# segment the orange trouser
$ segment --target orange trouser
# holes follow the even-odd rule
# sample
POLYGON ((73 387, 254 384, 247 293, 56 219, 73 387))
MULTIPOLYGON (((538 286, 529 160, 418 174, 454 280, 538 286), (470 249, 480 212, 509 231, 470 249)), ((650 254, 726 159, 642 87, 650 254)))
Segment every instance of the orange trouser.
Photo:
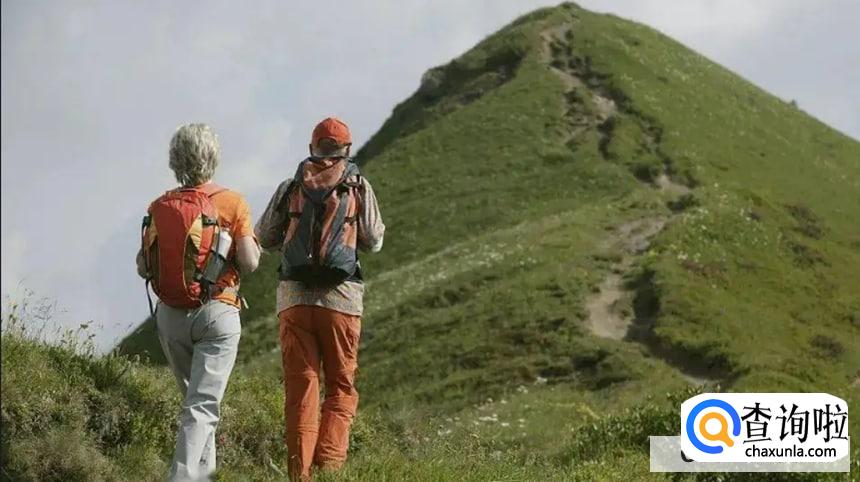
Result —
POLYGON ((357 367, 357 355, 361 321, 359 316, 349 315, 322 307, 301 305, 292 307, 279 313, 281 351, 286 393, 285 410, 286 430, 285 437, 291 478, 310 479, 311 464, 336 469, 346 461, 349 439, 349 429, 357 408, 358 394, 354 386, 354 374, 357 367), (321 360, 325 376, 325 398, 319 419, 319 374, 321 360))

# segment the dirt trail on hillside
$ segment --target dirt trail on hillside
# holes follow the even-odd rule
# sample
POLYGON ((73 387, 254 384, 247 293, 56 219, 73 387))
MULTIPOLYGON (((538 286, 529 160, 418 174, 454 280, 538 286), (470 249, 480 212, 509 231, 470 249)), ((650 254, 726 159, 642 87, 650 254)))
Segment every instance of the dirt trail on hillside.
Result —
POLYGON ((543 61, 562 81, 566 87, 565 96, 567 100, 567 109, 564 114, 570 126, 562 142, 566 144, 588 129, 593 128, 600 130, 599 127, 617 112, 618 108, 615 101, 605 95, 601 90, 590 83, 588 67, 580 64, 573 60, 573 53, 570 46, 573 36, 572 28, 568 25, 562 25, 545 30, 542 34, 544 48, 542 52, 543 61), (581 93, 587 91, 589 100, 588 105, 582 97, 581 93))
MULTIPOLYGON (((586 325, 591 332, 597 336, 618 341, 634 341, 637 337, 632 334, 638 325, 646 325, 649 330, 655 319, 637 319, 637 315, 632 307, 636 289, 626 282, 625 275, 634 272, 638 259, 648 251, 652 239, 660 233, 672 220, 673 216, 668 218, 656 216, 643 218, 624 223, 614 229, 605 243, 604 248, 621 252, 621 259, 613 264, 609 272, 598 287, 598 291, 590 296, 586 302, 586 310, 588 314, 586 325)), ((698 386, 715 383, 715 379, 690 373, 688 366, 679 366, 680 375, 691 384, 698 386)))
POLYGON ((656 179, 656 185, 662 190, 679 197, 690 193, 691 189, 684 185, 678 183, 674 181, 664 172, 659 175, 656 179))
POLYGON ((604 248, 622 251, 622 259, 613 265, 610 272, 599 286, 599 291, 591 296, 585 305, 588 315, 587 323, 590 330, 598 336, 618 340, 624 340, 634 321, 632 314, 623 312, 622 304, 628 297, 630 290, 624 286, 624 275, 633 268, 635 258, 647 250, 651 238, 662 230, 666 222, 662 217, 640 219, 625 223, 616 228, 604 244, 604 248))
POLYGON ((554 72, 561 78, 567 88, 570 89, 584 85, 578 77, 573 75, 565 69, 561 68, 556 62, 557 54, 554 50, 553 44, 569 36, 571 31, 570 25, 561 25, 546 30, 542 32, 542 38, 544 42, 544 48, 542 52, 542 58, 545 64, 551 67, 554 72))
MULTIPOLYGON (((618 96, 604 86, 605 76, 593 70, 590 59, 577 57, 571 46, 574 35, 571 25, 562 25, 544 30, 542 37, 544 41, 543 60, 566 86, 564 116, 570 126, 563 139, 565 144, 573 142, 585 131, 595 129, 600 136, 601 153, 608 158, 603 150, 611 140, 613 117, 620 115, 632 116, 638 119, 645 135, 645 147, 663 160, 665 170, 649 181, 643 180, 648 186, 669 194, 677 200, 691 192, 690 188, 675 181, 669 176, 672 160, 661 149, 662 129, 625 102, 623 111, 619 111, 619 105, 612 97, 618 96)), ((627 222, 614 228, 604 242, 602 249, 621 254, 620 260, 613 264, 610 271, 586 302, 587 319, 586 325, 596 336, 621 341, 643 341, 641 335, 633 332, 637 329, 650 331, 656 314, 647 314, 638 319, 633 304, 636 289, 624 278, 634 272, 640 258, 649 248, 651 242, 678 214, 656 215, 627 222)), ((690 367, 681 365, 663 356, 668 363, 678 367, 682 377, 692 384, 701 385, 715 381, 688 373, 690 367)))
POLYGON ((622 304, 625 300, 630 290, 624 286, 624 275, 633 268, 636 257, 648 249, 651 238, 660 232, 664 227, 666 220, 660 217, 639 219, 625 223, 617 227, 603 244, 603 248, 622 252, 622 258, 612 266, 611 271, 600 285, 598 292, 593 295, 586 304, 588 315, 588 326, 596 335, 617 340, 625 339, 633 320, 632 314, 624 313, 622 304))

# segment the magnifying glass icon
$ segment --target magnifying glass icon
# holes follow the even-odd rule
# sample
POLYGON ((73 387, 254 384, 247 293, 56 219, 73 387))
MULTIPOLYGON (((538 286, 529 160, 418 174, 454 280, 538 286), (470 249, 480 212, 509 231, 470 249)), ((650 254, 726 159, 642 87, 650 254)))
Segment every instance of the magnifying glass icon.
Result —
POLYGON ((702 417, 699 423, 699 431, 706 440, 725 443, 727 446, 731 447, 735 444, 728 434, 728 423, 726 419, 722 414, 715 412, 711 412, 702 417), (717 420, 720 424, 720 429, 715 433, 709 432, 707 429, 707 423, 712 420, 717 420))

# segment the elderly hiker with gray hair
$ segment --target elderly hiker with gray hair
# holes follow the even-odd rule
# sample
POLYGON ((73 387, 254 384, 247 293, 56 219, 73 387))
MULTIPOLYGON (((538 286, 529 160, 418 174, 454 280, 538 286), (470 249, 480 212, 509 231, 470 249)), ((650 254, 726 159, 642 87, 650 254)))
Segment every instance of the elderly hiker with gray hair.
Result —
POLYGON ((175 451, 169 477, 170 481, 191 481, 206 480, 214 473, 216 464, 216 430, 220 416, 220 405, 236 358, 241 329, 239 312, 243 301, 239 293, 240 273, 250 273, 257 268, 260 250, 251 227, 251 212, 242 195, 211 182, 222 155, 218 138, 209 126, 202 124, 187 124, 178 129, 170 142, 169 165, 181 187, 168 191, 150 204, 142 229, 142 245, 137 257, 138 272, 158 296, 160 300, 154 312, 159 340, 183 398, 175 451))

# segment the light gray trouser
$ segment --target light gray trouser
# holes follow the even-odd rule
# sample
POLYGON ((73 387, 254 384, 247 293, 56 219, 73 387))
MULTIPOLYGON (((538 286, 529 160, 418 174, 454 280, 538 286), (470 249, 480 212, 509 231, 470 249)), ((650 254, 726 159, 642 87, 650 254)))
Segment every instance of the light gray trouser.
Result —
POLYGON ((219 301, 213 300, 196 309, 176 309, 159 302, 156 314, 157 331, 161 345, 183 396, 176 446, 169 477, 170 481, 194 481, 207 480, 214 473, 216 465, 215 433, 219 421, 221 401, 236 358, 241 328, 238 308, 219 301))

